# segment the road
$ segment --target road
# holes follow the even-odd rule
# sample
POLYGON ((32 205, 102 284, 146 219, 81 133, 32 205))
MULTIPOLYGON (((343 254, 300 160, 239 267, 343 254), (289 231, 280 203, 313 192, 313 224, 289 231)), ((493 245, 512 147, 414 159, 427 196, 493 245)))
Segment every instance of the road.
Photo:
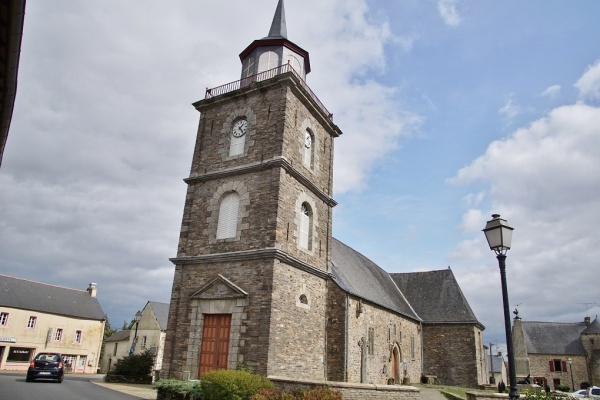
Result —
POLYGON ((20 400, 43 399, 80 400, 130 400, 139 399, 139 397, 131 396, 126 394, 111 390, 91 382, 91 380, 101 380, 103 375, 66 375, 63 383, 59 384, 52 381, 36 381, 29 383, 25 383, 25 372, 21 373, 0 373, 0 400, 20 400))

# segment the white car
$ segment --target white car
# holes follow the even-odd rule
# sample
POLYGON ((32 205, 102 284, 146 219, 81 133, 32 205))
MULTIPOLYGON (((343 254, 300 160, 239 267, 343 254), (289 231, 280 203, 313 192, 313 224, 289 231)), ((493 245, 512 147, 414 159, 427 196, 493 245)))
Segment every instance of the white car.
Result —
MULTIPOLYGON (((588 389, 581 389, 570 393, 568 394, 572 397, 579 398, 583 398, 588 397, 586 394, 588 390, 588 389)), ((595 386, 589 387, 589 397, 596 397, 600 398, 600 387, 595 386)))

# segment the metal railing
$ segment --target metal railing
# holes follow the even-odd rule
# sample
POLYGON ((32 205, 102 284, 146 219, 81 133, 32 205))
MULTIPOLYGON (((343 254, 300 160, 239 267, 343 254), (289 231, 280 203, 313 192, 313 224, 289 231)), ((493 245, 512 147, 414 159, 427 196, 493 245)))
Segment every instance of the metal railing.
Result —
POLYGON ((221 95, 250 85, 256 82, 265 81, 283 73, 292 72, 299 80, 304 89, 308 92, 311 97, 317 104, 327 117, 329 120, 333 120, 333 114, 328 111, 327 109, 310 88, 294 68, 289 63, 278 67, 232 82, 213 88, 206 88, 205 99, 221 95))

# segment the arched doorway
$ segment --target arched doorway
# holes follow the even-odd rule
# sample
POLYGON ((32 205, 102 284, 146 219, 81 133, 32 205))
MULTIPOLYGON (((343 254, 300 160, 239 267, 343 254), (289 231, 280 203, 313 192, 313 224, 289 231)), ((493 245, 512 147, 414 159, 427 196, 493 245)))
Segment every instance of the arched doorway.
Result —
POLYGON ((401 359, 398 347, 396 343, 393 347, 392 351, 391 360, 391 367, 392 377, 394 381, 395 384, 401 384, 402 382, 401 378, 400 377, 400 361, 401 359))

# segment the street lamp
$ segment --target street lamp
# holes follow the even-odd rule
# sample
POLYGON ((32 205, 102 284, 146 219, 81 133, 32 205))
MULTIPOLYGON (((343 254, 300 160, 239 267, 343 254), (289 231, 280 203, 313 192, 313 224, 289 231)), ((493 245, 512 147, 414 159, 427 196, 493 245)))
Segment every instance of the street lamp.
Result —
POLYGON ((137 344, 137 332, 140 319, 141 321, 142 314, 139 310, 135 315, 135 331, 134 336, 131 347, 129 353, 130 356, 134 354, 135 348, 137 344))
POLYGON ((500 218, 500 214, 492 214, 492 220, 488 221, 483 231, 489 244, 490 249, 496 253, 499 264, 501 279, 502 290, 504 310, 505 330, 506 335, 509 378, 510 387, 509 394, 510 399, 519 399, 519 394, 517 388, 515 366, 509 309, 509 304, 506 278, 505 265, 506 253, 510 248, 513 228, 508 225, 506 220, 500 218))
POLYGON ((572 384, 572 390, 575 391, 573 375, 572 368, 572 363, 573 361, 571 357, 568 357, 567 360, 567 362, 570 368, 569 367, 570 371, 572 384))

